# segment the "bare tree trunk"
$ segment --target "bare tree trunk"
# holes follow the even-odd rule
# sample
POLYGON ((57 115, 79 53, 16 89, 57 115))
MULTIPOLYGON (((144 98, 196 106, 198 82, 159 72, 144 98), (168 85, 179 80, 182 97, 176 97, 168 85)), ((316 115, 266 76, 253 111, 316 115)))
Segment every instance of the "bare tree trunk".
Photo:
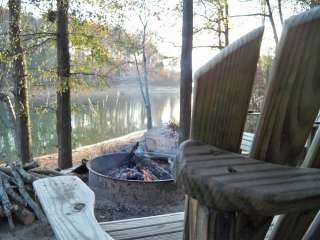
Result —
POLYGON ((282 5, 282 0, 278 0, 278 8, 280 20, 280 21, 283 26, 283 20, 282 5))
POLYGON ((218 35, 218 45, 219 49, 223 49, 224 46, 222 42, 222 23, 220 22, 223 22, 223 17, 221 13, 221 9, 219 4, 218 13, 217 25, 218 35))
POLYGON ((229 44, 229 9, 228 0, 226 0, 224 6, 225 11, 224 22, 224 28, 225 42, 225 46, 228 46, 229 44))
POLYGON ((191 105, 192 83, 192 51, 193 29, 193 0, 183 0, 183 18, 182 41, 182 47, 180 67, 181 67, 180 84, 180 138, 180 142, 181 142, 189 138, 190 131, 191 111, 191 105))
POLYGON ((268 16, 270 20, 271 25, 273 30, 274 39, 276 44, 278 44, 278 37, 276 28, 274 20, 272 11, 271 7, 270 0, 266 0, 266 3, 268 8, 268 12, 269 12, 268 16))
POLYGON ((57 59, 58 67, 57 72, 58 76, 57 93, 57 110, 56 114, 57 120, 57 125, 58 145, 59 149, 58 154, 58 168, 63 169, 68 168, 72 166, 72 152, 71 117, 70 94, 70 85, 69 81, 70 75, 70 57, 69 50, 68 27, 68 0, 57 0, 57 59))
POLYGON ((143 85, 141 77, 141 74, 139 68, 137 57, 135 53, 134 54, 135 64, 138 76, 138 81, 140 90, 143 100, 145 107, 146 109, 146 99, 145 94, 143 89, 143 85))
POLYGON ((20 0, 8 0, 9 10, 9 33, 11 52, 12 64, 13 68, 12 71, 12 75, 14 82, 14 95, 15 101, 16 123, 16 132, 17 144, 16 149, 19 161, 20 159, 22 163, 25 163, 31 161, 31 133, 30 124, 29 109, 28 94, 27 83, 24 66, 24 57, 20 39, 20 24, 21 2, 20 0))
MULTIPOLYGON (((10 122, 10 128, 12 129, 14 137, 14 141, 17 154, 18 156, 18 152, 19 146, 18 139, 16 135, 16 117, 14 108, 9 96, 6 94, 0 92, 0 102, 3 102, 7 112, 9 116, 8 119, 10 122)), ((18 157, 18 164, 22 165, 21 160, 22 159, 18 157)))
POLYGON ((146 105, 147 123, 147 128, 148 130, 152 128, 152 115, 150 99, 149 92, 148 76, 147 61, 145 47, 146 49, 146 30, 147 24, 144 24, 143 35, 142 47, 143 63, 144 75, 145 93, 146 105))

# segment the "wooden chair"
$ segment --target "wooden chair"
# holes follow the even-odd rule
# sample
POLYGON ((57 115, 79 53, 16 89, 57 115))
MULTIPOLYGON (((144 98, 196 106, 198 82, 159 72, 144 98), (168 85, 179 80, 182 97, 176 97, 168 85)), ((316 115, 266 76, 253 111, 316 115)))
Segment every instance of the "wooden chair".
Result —
MULTIPOLYGON (((260 46, 263 34, 263 28, 259 28, 251 32, 221 51, 219 55, 214 58, 199 70, 195 75, 195 87, 191 134, 191 138, 234 152, 240 152, 241 139, 246 117, 260 50, 260 46)), ((199 234, 205 233, 209 220, 209 209, 195 200, 192 194, 186 193, 190 194, 186 198, 185 218, 184 239, 194 240, 200 238, 199 234)), ((185 154, 184 149, 191 142, 187 142, 181 145, 181 149, 178 158, 177 169, 178 179, 184 176, 184 172, 185 154), (178 172, 182 169, 182 173, 178 172)), ((203 161, 199 161, 199 166, 202 165, 203 161)))
MULTIPOLYGON (((286 213, 290 223, 297 229, 306 228, 308 223, 304 223, 299 227, 290 220, 292 215, 320 209, 320 169, 288 167, 283 165, 295 165, 300 162, 304 146, 320 106, 320 30, 320 8, 316 8, 293 17, 286 21, 273 66, 263 110, 249 158, 238 154, 241 134, 248 105, 247 98, 252 86, 252 81, 243 82, 241 74, 234 74, 236 70, 230 66, 231 59, 236 58, 228 48, 215 60, 200 70, 195 76, 195 94, 192 121, 191 139, 181 144, 178 156, 178 181, 188 196, 186 204, 184 239, 196 240, 213 239, 264 239, 273 216, 286 213)), ((293 239, 291 233, 292 228, 287 229, 279 227, 274 239, 293 239), (275 238, 282 232, 287 232, 287 238, 275 238)), ((242 59, 237 67, 244 63, 242 59)), ((250 56, 248 49, 246 57, 250 56)), ((235 45, 231 46, 234 52, 235 45)))

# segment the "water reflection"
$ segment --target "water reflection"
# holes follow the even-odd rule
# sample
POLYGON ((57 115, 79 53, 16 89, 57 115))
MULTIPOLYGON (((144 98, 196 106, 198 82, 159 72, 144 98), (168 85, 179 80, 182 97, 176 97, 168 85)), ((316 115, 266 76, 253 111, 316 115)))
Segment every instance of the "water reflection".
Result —
MULTIPOLYGON (((138 94, 125 95, 119 92, 115 94, 105 94, 98 97, 94 97, 82 99, 78 99, 73 103, 72 114, 73 147, 83 146, 126 134, 146 127, 146 115, 140 95, 138 94)), ((55 113, 52 109, 44 112, 35 111, 40 107, 44 105, 44 101, 32 102, 31 111, 32 131, 33 151, 34 155, 38 155, 56 152, 57 139, 56 132, 56 120, 55 113)), ((179 116, 179 97, 177 93, 153 93, 151 97, 153 120, 154 126, 162 126, 172 119, 178 120, 179 116)), ((4 121, 0 121, 0 150, 1 154, 0 159, 14 157, 14 146, 12 133, 8 127, 6 127, 4 121)), ((4 109, 0 109, 0 116, 5 116, 4 109)))

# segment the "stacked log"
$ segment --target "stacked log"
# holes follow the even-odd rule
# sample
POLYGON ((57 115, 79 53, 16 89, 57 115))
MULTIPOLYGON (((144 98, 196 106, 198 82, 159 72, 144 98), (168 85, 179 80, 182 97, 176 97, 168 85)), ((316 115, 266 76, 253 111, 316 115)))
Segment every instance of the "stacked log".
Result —
POLYGON ((30 225, 37 219, 43 223, 48 222, 41 208, 35 199, 35 196, 32 184, 35 180, 46 177, 61 175, 61 173, 53 170, 45 169, 40 169, 37 162, 31 162, 22 167, 16 164, 0 165, 0 220, 7 219, 10 228, 13 229, 16 223, 20 223, 26 225, 30 225))

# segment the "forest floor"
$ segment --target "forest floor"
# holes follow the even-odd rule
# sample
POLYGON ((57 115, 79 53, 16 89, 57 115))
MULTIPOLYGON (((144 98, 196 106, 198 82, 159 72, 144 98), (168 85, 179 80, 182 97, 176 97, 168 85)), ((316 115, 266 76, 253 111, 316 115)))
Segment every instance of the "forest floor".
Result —
MULTIPOLYGON (((81 147, 73 150, 73 164, 78 165, 82 159, 91 159, 97 156, 109 153, 123 151, 128 151, 137 141, 144 143, 145 148, 146 151, 169 152, 176 152, 178 139, 176 134, 171 134, 171 130, 163 128, 157 128, 149 132, 142 131, 135 132, 121 137, 112 139, 95 144, 81 147)), ((175 212, 183 211, 184 201, 173 204, 167 203, 161 206, 147 207, 142 207, 138 208, 134 207, 123 206, 115 202, 106 200, 102 201, 97 201, 95 208, 95 216, 99 222, 116 220, 128 218, 142 217, 175 212)), ((14 231, 8 231, 9 228, 6 223, 2 222, 0 224, 0 239, 13 240, 51 240, 55 239, 54 235, 49 225, 42 226, 38 221, 30 226, 17 226, 14 231)), ((57 154, 51 154, 42 156, 36 158, 40 163, 42 167, 53 168, 57 168, 57 154)))

